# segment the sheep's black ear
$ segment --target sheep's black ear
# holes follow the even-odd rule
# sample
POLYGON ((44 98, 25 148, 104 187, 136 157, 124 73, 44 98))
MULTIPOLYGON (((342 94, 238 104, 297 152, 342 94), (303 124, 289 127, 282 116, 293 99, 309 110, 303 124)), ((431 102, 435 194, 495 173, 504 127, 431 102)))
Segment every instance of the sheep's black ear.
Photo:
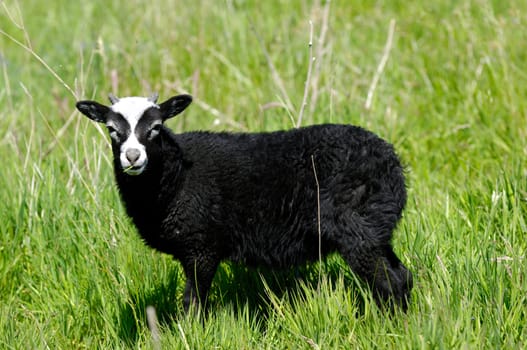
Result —
POLYGON ((104 123, 106 122, 106 118, 110 108, 106 106, 94 101, 80 101, 76 103, 76 108, 83 114, 89 118, 97 122, 104 123))
POLYGON ((171 118, 182 112, 192 101, 192 96, 185 94, 179 95, 172 97, 159 105, 164 120, 171 118))

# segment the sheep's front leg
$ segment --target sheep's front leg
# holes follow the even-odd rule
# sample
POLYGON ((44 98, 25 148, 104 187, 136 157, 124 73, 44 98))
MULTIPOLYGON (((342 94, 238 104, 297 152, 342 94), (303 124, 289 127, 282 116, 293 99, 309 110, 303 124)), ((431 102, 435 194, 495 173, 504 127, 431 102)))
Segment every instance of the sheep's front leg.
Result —
POLYGON ((197 307, 206 305, 208 291, 211 285, 214 275, 219 264, 219 260, 210 255, 208 256, 202 256, 191 259, 183 263, 184 270, 187 278, 183 299, 183 304, 185 312, 188 312, 192 305, 193 306, 197 307))

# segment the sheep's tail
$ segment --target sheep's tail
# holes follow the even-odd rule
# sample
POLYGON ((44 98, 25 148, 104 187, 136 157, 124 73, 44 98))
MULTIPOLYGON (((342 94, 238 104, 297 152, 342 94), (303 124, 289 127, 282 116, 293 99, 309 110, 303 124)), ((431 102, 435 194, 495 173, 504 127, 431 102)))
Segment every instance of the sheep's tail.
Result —
POLYGON ((375 219, 371 222, 374 222, 376 238, 382 242, 388 242, 391 240, 393 231, 396 227, 402 215, 402 213, 407 201, 407 193, 405 181, 404 169, 397 161, 386 175, 381 182, 381 189, 378 194, 369 199, 371 214, 375 219))
POLYGON ((369 180, 365 182, 355 190, 355 195, 354 202, 351 206, 357 210, 355 220, 359 220, 362 224, 359 224, 375 245, 380 245, 388 243, 391 239, 392 233, 400 219, 407 200, 407 194, 405 182, 405 171, 390 145, 388 149, 382 150, 384 157, 378 158, 374 161, 364 161, 363 177, 370 173, 369 180))

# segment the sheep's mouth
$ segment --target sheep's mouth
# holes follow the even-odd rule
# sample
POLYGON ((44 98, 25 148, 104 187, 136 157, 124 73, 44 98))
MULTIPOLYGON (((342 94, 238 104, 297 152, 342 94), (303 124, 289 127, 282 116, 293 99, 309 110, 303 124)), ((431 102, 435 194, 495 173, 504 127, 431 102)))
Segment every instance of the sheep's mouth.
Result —
POLYGON ((139 166, 130 165, 129 167, 123 168, 123 172, 126 174, 131 175, 140 175, 144 170, 146 166, 146 161, 145 163, 139 166))

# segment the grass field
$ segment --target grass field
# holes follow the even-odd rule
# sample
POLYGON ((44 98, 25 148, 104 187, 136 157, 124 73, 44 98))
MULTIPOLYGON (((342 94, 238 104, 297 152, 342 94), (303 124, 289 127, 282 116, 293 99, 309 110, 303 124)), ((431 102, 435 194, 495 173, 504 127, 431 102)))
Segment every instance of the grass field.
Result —
POLYGON ((527 347, 527 1, 472 0, 423 2, 413 1, 248 1, 70 1, 0 0, 0 280, 0 349, 170 348, 181 349, 518 349, 527 347), (389 315, 380 312, 338 256, 331 257, 324 263, 277 274, 222 263, 211 288, 211 314, 186 316, 180 311, 184 278, 179 263, 144 246, 125 215, 113 181, 109 143, 102 130, 75 111, 74 102, 82 97, 104 100, 109 91, 119 96, 148 94, 158 90, 162 100, 185 90, 195 96, 195 102, 183 115, 168 124, 178 132, 198 129, 242 131, 274 130, 294 127, 302 112, 302 125, 326 122, 350 123, 366 127, 393 143, 407 167, 409 203, 394 238, 395 251, 414 274, 415 284, 408 312, 389 315), (153 340, 145 310, 148 305, 155 306, 159 320, 159 340, 153 340))

